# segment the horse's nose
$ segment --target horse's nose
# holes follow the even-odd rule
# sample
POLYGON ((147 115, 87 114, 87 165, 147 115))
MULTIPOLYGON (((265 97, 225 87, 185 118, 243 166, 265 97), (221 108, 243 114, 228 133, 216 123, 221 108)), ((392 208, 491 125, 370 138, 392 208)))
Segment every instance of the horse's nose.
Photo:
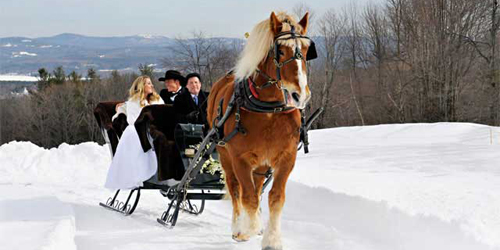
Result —
POLYGON ((305 108, 305 107, 310 99, 310 92, 308 88, 305 89, 307 90, 302 93, 300 93, 296 91, 291 94, 293 105, 294 106, 297 108, 301 109, 305 108))
POLYGON ((299 103, 300 101, 300 96, 297 92, 293 92, 295 93, 292 93, 292 97, 295 102, 299 103))

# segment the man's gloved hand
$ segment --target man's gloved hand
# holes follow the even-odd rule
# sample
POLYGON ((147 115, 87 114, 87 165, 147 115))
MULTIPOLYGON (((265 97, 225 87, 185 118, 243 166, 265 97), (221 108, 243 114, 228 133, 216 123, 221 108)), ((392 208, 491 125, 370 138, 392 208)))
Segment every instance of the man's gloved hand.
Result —
POLYGON ((193 111, 186 115, 186 117, 187 121, 191 123, 196 123, 198 120, 199 112, 197 111, 193 111))

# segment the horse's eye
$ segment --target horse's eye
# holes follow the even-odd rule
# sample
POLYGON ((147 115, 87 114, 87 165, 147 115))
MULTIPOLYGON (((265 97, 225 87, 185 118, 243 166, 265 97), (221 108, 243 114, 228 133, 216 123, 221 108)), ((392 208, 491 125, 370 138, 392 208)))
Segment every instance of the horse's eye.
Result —
POLYGON ((278 50, 279 55, 284 55, 284 54, 283 50, 278 50))

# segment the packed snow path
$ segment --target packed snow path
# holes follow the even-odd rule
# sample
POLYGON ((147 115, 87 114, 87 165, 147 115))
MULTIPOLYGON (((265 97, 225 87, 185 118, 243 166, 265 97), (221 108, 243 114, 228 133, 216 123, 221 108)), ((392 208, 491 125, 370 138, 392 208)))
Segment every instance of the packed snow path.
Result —
MULTIPOLYGON (((285 249, 468 249, 500 249, 500 128, 461 123, 440 123, 369 126, 310 131, 310 154, 300 153, 289 181, 282 225, 285 249)), ((113 193, 102 188, 110 161, 108 147, 86 142, 75 146, 63 144, 47 151, 28 142, 11 142, 0 147, 0 249, 260 249, 260 236, 243 243, 232 242, 230 228, 231 205, 229 201, 208 202, 204 213, 198 217, 181 213, 176 227, 171 230, 158 225, 156 219, 166 207, 167 201, 156 191, 143 191, 136 213, 127 217, 99 207, 98 203, 104 200, 113 193)), ((263 220, 267 221, 267 198, 263 196, 263 220)))

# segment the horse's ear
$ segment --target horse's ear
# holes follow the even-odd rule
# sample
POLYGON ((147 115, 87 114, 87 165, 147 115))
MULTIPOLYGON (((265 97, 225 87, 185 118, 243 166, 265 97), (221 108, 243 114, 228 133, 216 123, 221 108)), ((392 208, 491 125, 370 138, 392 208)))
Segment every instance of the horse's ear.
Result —
POLYGON ((280 33, 282 29, 282 22, 280 22, 273 11, 271 14, 270 19, 270 25, 271 31, 272 31, 274 35, 276 35, 280 33))
POLYGON ((306 13, 302 19, 300 20, 299 24, 302 28, 302 35, 305 35, 307 32, 309 17, 309 12, 306 12, 306 13))

